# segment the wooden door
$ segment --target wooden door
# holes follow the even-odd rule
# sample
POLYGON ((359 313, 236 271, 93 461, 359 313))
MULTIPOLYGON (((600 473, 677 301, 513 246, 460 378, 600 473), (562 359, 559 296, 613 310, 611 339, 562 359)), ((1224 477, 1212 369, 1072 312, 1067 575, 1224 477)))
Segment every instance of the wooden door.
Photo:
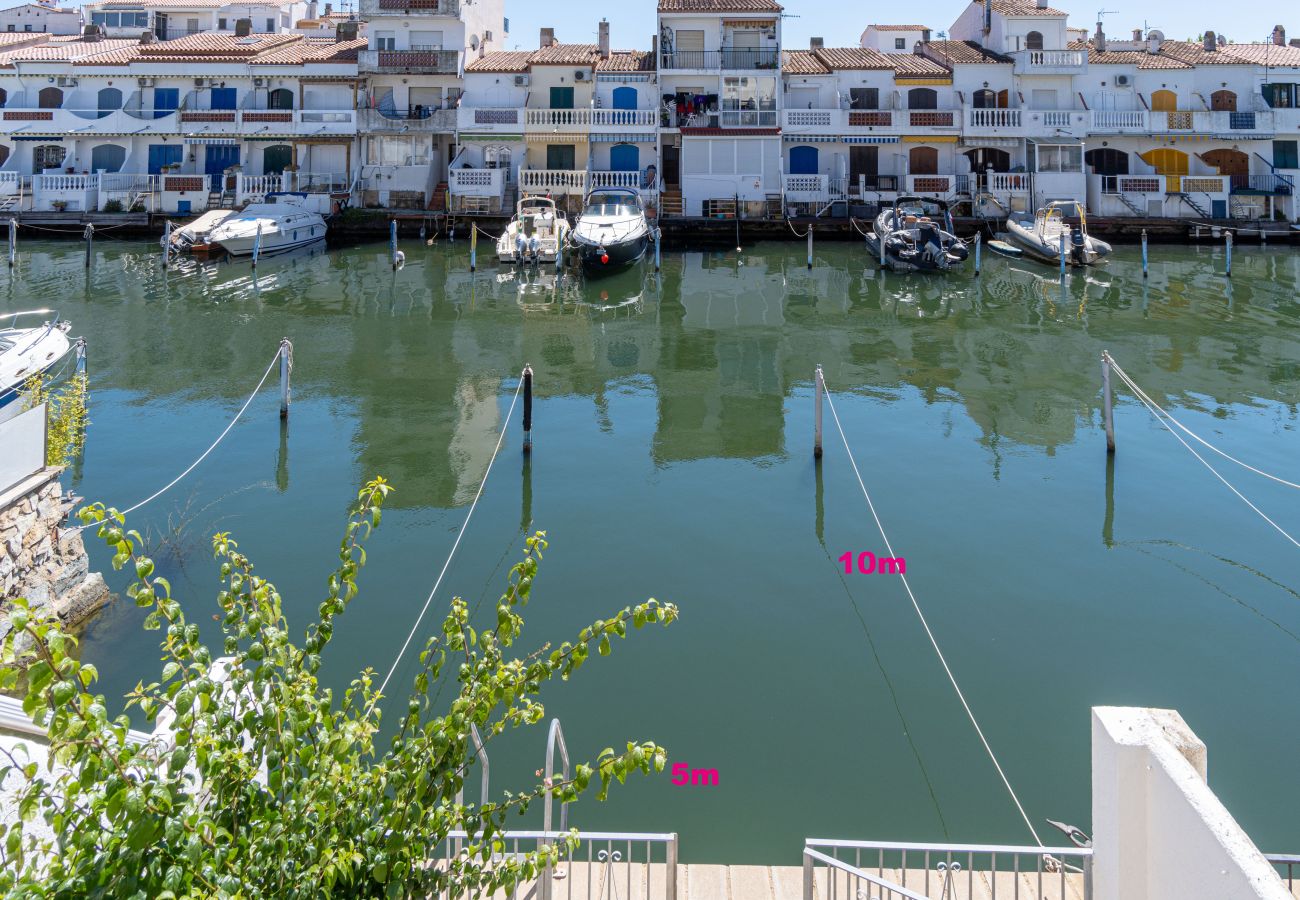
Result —
POLYGON ((909 175, 938 175, 938 151, 935 147, 913 147, 909 154, 909 175))
POLYGON ((1237 95, 1232 90, 1219 90, 1211 94, 1211 107, 1212 111, 1218 111, 1237 112, 1237 95))

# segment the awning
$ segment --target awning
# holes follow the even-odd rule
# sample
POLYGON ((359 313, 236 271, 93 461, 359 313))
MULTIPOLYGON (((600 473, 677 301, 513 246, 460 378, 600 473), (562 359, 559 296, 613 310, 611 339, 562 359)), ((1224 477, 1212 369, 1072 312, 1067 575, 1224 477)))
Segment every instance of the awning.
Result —
POLYGON ((646 134, 624 133, 620 134, 606 133, 590 133, 589 138, 592 143, 653 143, 655 139, 654 134, 646 134))
POLYGON ((576 144, 588 142, 588 135, 581 133, 539 132, 527 132, 524 140, 534 143, 555 144, 576 144))
POLYGON ((1192 133, 1153 133, 1151 136, 1160 140, 1167 140, 1171 142, 1200 142, 1216 140, 1221 140, 1221 138, 1211 135, 1192 133))
POLYGON ((1029 143, 1037 145, 1082 145, 1083 141, 1081 139, 1066 137, 1058 137, 1054 138, 1028 138, 1029 143))
POLYGON ((901 140, 906 143, 918 143, 925 144, 936 143, 940 144, 949 143, 956 143, 959 138, 955 135, 904 135, 901 140))
POLYGON ((10 139, 16 141, 63 141, 63 136, 59 135, 55 136, 47 135, 10 134, 10 139))
POLYGON ((233 137, 211 136, 188 136, 183 139, 184 145, 205 145, 228 146, 238 145, 239 139, 233 137))
POLYGON ((480 133, 460 133, 459 140, 460 144, 477 142, 482 143, 500 143, 521 142, 525 139, 523 134, 504 134, 494 133, 490 134, 480 133))
MULTIPOLYGON (((284 143, 296 140, 293 135, 276 135, 260 134, 253 136, 244 136, 242 140, 250 142, 267 142, 284 143)), ((200 141, 204 144, 208 141, 200 141)), ((234 143, 233 138, 230 142, 234 143)))
POLYGON ((722 24, 732 26, 775 26, 775 18, 757 19, 722 18, 722 24))
POLYGON ((783 135, 783 140, 787 143, 837 143, 845 139, 838 135, 816 134, 791 134, 787 133, 783 135))
POLYGON ((847 144, 888 144, 897 143, 901 140, 899 136, 885 135, 854 135, 852 136, 844 136, 843 141, 847 144))
POLYGON ((998 137, 962 137, 960 143, 964 146, 994 148, 1018 148, 1024 143, 1024 139, 1020 138, 998 137))
POLYGON ((949 76, 905 76, 901 75, 895 77, 894 81, 896 85, 905 85, 910 86, 927 85, 931 86, 952 85, 954 80, 949 76))

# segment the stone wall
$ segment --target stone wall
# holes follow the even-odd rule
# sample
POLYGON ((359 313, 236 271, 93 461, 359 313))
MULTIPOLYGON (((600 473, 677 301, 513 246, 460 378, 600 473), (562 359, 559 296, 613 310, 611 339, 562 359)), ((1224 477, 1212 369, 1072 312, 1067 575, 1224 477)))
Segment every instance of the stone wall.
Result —
POLYGON ((27 597, 34 610, 50 610, 57 614, 68 629, 77 626, 108 602, 111 596, 102 576, 89 571, 89 563, 80 531, 61 528, 72 504, 63 497, 58 468, 46 468, 0 494, 0 638, 10 630, 6 613, 9 599, 27 597))

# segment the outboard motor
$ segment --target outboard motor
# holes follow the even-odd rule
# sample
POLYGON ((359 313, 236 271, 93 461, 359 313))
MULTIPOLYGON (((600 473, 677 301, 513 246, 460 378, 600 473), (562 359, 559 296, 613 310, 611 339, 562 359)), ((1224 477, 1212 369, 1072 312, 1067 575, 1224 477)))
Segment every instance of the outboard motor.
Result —
POLYGON ((538 261, 540 257, 540 241, 537 235, 533 234, 530 238, 529 245, 530 252, 534 262, 538 261))
POLYGON ((1086 242, 1081 225, 1073 225, 1071 228, 1071 254, 1075 262, 1080 265, 1086 264, 1086 242))
POLYGON ((526 240, 523 235, 517 233, 515 244, 515 256, 516 262, 521 262, 523 261, 526 244, 526 240))
POLYGON ((917 223, 917 243, 922 255, 933 264, 937 266, 944 266, 946 263, 940 237, 939 227, 933 223, 917 223))

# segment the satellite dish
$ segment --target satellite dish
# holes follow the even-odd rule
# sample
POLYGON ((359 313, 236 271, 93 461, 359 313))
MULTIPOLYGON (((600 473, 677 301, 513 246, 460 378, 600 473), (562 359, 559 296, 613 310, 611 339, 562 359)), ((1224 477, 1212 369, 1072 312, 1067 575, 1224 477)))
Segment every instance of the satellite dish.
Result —
POLYGON ((479 45, 479 39, 477 35, 471 35, 470 40, 470 46, 472 50, 477 50, 479 45))
POLYGON ((1148 32, 1147 37, 1148 41, 1152 40, 1161 41, 1165 39, 1164 33, 1157 29, 1153 29, 1148 32))

